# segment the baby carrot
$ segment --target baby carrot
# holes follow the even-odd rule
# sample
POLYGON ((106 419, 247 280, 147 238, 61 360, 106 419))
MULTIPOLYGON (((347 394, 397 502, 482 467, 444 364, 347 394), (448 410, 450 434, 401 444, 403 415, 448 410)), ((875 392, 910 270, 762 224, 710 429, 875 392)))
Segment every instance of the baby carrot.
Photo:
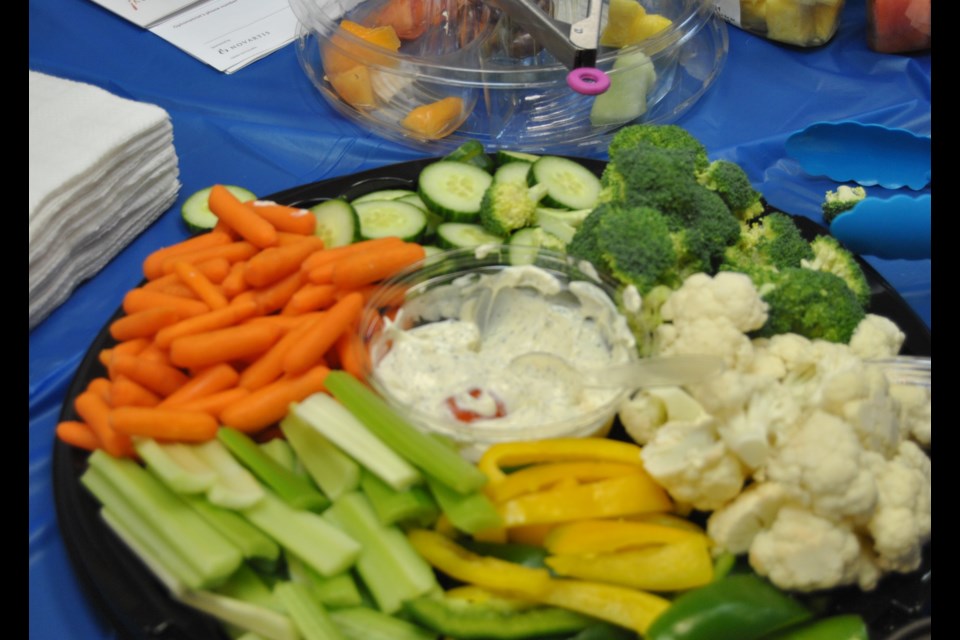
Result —
POLYGON ((302 262, 312 253, 323 249, 323 240, 317 236, 303 236, 299 241, 289 244, 264 249, 247 262, 244 274, 246 281, 255 288, 262 288, 274 283, 285 277, 298 271, 302 262))
POLYGON ((280 328, 266 324, 244 323, 234 326, 180 337, 173 340, 170 345, 170 357, 173 364, 179 367, 195 369, 217 364, 259 355, 265 351, 277 341, 283 332, 280 328))
POLYGON ((393 246, 405 243, 401 238, 394 236, 387 236, 379 238, 359 241, 354 243, 326 249, 322 252, 314 254, 305 260, 302 266, 304 271, 309 271, 320 265, 335 261, 355 253, 361 253, 370 250, 379 250, 384 247, 393 246))
POLYGON ((184 261, 195 264, 221 258, 231 263, 248 259, 258 252, 260 248, 247 241, 241 240, 227 244, 201 249, 170 257, 164 260, 161 266, 163 275, 173 273, 174 264, 179 261, 184 261))
POLYGON ((111 424, 110 419, 111 408, 106 401, 95 392, 86 390, 75 396, 74 407, 81 420, 89 426, 106 452, 115 457, 127 457, 132 449, 132 445, 129 435, 117 432, 111 424))
POLYGON ((133 355, 122 353, 114 353, 112 359, 112 370, 116 376, 124 375, 162 397, 170 395, 189 380, 188 375, 167 363, 147 358, 141 354, 133 355))
POLYGON ((334 272, 336 268, 336 262, 326 262, 328 263, 318 265, 314 267, 307 272, 307 278, 311 283, 318 284, 332 284, 334 272))
POLYGON ((298 322, 289 328, 275 344, 241 372, 238 385, 249 390, 256 390, 274 381, 283 375, 283 360, 288 350, 293 346, 299 344, 302 337, 319 318, 321 314, 297 315, 298 322))
POLYGON ((219 424, 218 420, 208 413, 156 407, 131 407, 114 408, 109 415, 110 424, 116 432, 130 436, 147 437, 167 441, 194 442, 205 442, 215 437, 219 424))
POLYGON ((100 376, 99 376, 92 379, 87 385, 86 390, 96 394, 99 397, 109 404, 110 393, 112 384, 111 380, 100 376))
POLYGON ((425 257, 425 250, 421 245, 414 243, 403 243, 405 244, 385 248, 376 252, 368 251, 345 257, 335 263, 336 267, 333 276, 333 284, 340 289, 351 290, 373 283, 393 275, 402 269, 425 257))
POLYGON ((228 298, 233 299, 250 288, 244 276, 246 265, 246 261, 239 261, 231 264, 229 272, 221 283, 222 291, 228 298))
POLYGON ((263 288, 252 290, 254 300, 258 303, 260 315, 267 315, 282 309, 293 295, 303 285, 303 274, 298 271, 287 276, 275 283, 263 288))
POLYGON ((311 235, 315 233, 316 223, 316 216, 307 209, 287 206, 267 201, 254 201, 246 203, 252 210, 272 224, 278 231, 294 233, 305 235, 311 235))
POLYGON ((201 397, 176 405, 176 408, 183 410, 204 412, 214 416, 220 419, 221 414, 227 407, 231 406, 251 392, 238 386, 201 397))
POLYGON ((369 372, 369 357, 365 346, 359 334, 356 323, 347 330, 341 334, 334 346, 340 368, 364 380, 369 372))
POLYGON ((303 313, 325 309, 335 302, 336 288, 330 284, 315 284, 307 282, 303 285, 290 299, 281 311, 282 315, 298 315, 303 313))
POLYGON ((258 307, 252 298, 237 298, 224 308, 213 310, 181 320, 158 331, 154 338, 154 342, 158 347, 167 349, 175 338, 219 329, 238 324, 244 320, 253 316, 258 312, 258 307))
POLYGON ((180 297, 139 287, 130 290, 123 298, 122 307, 125 313, 131 314, 151 308, 162 307, 172 308, 182 317, 187 317, 207 312, 211 308, 205 303, 196 299, 180 297))
MULTIPOLYGON (((219 284, 223 281, 233 264, 224 257, 216 257, 196 263, 195 267, 212 282, 219 284)), ((165 290, 169 287, 182 284, 179 276, 175 273, 171 273, 161 276, 142 285, 145 289, 150 289, 165 290)))
POLYGON ((154 406, 160 403, 161 399, 157 394, 125 375, 119 375, 112 381, 109 397, 109 403, 112 408, 123 406, 154 406))
POLYGON ((227 226, 233 229, 242 237, 259 248, 263 248, 275 245, 277 240, 277 229, 265 219, 256 214, 251 207, 246 206, 227 189, 223 186, 218 184, 213 186, 209 194, 208 205, 212 213, 227 226))
POLYGON ((312 323, 310 329, 304 333, 294 349, 289 350, 285 355, 283 361, 283 368, 286 373, 296 375, 304 372, 320 363, 322 358, 339 337, 357 321, 363 308, 363 300, 361 294, 355 293, 347 295, 322 314, 318 320, 312 323))
POLYGON ((58 438, 62 441, 72 446, 89 451, 97 450, 101 445, 99 440, 94 432, 86 423, 79 421, 68 421, 60 421, 56 427, 55 432, 58 438))
POLYGON ((115 340, 124 341, 140 338, 149 338, 155 335, 160 329, 173 324, 180 320, 181 316, 176 309, 169 307, 153 307, 122 316, 110 323, 109 330, 111 335, 115 340))
POLYGON ((174 265, 174 271, 185 284, 211 309, 221 309, 227 306, 228 302, 227 298, 214 283, 209 280, 200 270, 190 263, 183 261, 177 261, 174 265))
POLYGON ((164 275, 162 265, 167 258, 189 253, 199 249, 229 244, 234 240, 229 235, 215 230, 211 232, 191 237, 178 243, 155 250, 144 259, 143 266, 144 275, 149 281, 164 275))
POLYGON ((164 399, 161 404, 162 407, 174 407, 194 399, 224 390, 236 386, 240 375, 231 365, 224 363, 219 363, 201 370, 179 389, 164 399))
POLYGON ((220 415, 221 421, 226 425, 247 433, 255 433, 284 418, 292 402, 299 402, 311 394, 325 390, 324 382, 329 371, 328 367, 320 365, 296 376, 285 376, 253 392, 226 408, 220 415))

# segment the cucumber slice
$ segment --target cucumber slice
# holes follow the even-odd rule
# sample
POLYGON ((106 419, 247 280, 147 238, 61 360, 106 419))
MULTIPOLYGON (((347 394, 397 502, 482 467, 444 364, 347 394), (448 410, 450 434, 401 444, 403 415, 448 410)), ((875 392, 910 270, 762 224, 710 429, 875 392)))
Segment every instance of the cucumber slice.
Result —
POLYGON ((360 239, 360 226, 356 211, 352 205, 343 199, 331 199, 315 205, 309 209, 314 215, 316 219, 316 225, 315 234, 323 239, 325 248, 333 248, 350 244, 360 239))
POLYGON ((447 222, 438 226, 436 233, 439 246, 446 249, 470 248, 486 244, 502 244, 505 238, 492 234, 479 224, 472 223, 447 222))
POLYGON ((474 165, 455 161, 441 160, 429 164, 420 171, 418 193, 423 201, 429 209, 443 216, 445 220, 453 222, 472 222, 477 220, 484 192, 493 180, 492 174, 474 165))
POLYGON ((391 236, 396 236, 408 242, 417 242, 422 238, 427 226, 427 217, 424 211, 415 205, 397 200, 374 200, 357 203, 354 205, 359 221, 361 238, 370 239, 391 236))
POLYGON ((474 165, 491 173, 494 168, 494 160, 486 152, 482 143, 477 140, 467 140, 442 159, 446 160, 460 162, 474 165))
POLYGON ((575 160, 558 156, 544 156, 532 164, 528 180, 531 185, 541 183, 547 186, 547 192, 541 202, 544 206, 575 210, 580 209, 592 209, 598 204, 601 187, 600 179, 590 170, 575 160))
POLYGON ((356 197, 350 200, 351 204, 355 204, 366 201, 377 200, 391 200, 400 199, 412 195, 416 195, 416 191, 409 189, 380 189, 356 197))
MULTIPOLYGON (((191 233, 196 233, 206 232, 214 228, 218 221, 218 217, 209 210, 208 200, 212 186, 200 190, 189 196, 182 206, 181 211, 182 218, 191 233)), ((250 191, 242 187, 234 185, 224 185, 228 191, 243 202, 255 200, 256 196, 250 191)))
POLYGON ((566 243, 561 238, 557 237, 539 226, 531 226, 518 230, 511 235, 507 243, 509 247, 508 255, 510 263, 514 265, 526 265, 533 264, 541 248, 564 253, 566 243))
POLYGON ((497 166, 500 166, 507 163, 518 161, 532 163, 539 159, 541 156, 529 153, 507 150, 498 150, 495 154, 494 160, 497 166))
POLYGON ((494 182, 517 181, 526 184, 528 180, 528 176, 532 163, 521 161, 512 161, 502 165, 496 169, 493 175, 494 182))

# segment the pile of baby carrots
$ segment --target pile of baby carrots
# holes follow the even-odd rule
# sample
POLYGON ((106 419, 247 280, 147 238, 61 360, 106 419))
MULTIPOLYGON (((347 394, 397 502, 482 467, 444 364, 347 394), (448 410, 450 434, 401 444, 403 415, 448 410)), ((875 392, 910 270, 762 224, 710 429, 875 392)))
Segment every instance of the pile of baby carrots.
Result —
POLYGON ((110 324, 111 345, 98 353, 106 375, 95 377, 73 401, 78 420, 63 420, 56 427, 57 436, 68 444, 88 450, 101 449, 116 457, 136 457, 131 441, 138 436, 165 441, 202 442, 213 438, 221 424, 255 435, 272 427, 285 415, 290 404, 324 389, 325 375, 334 367, 362 376, 364 354, 356 328, 365 302, 377 283, 425 256, 423 247, 391 236, 328 249, 315 231, 316 219, 309 210, 267 202, 242 202, 221 184, 211 188, 208 205, 219 221, 211 231, 154 251, 143 260, 144 282, 124 295, 121 315, 110 324))

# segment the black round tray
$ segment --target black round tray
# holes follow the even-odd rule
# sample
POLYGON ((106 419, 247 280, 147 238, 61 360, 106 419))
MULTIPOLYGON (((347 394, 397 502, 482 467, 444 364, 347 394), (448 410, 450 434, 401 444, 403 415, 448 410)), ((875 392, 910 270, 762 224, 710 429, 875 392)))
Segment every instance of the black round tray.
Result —
MULTIPOLYGON (((56 511, 62 536, 74 570, 95 608, 115 630, 120 639, 229 640, 219 623, 209 616, 173 600, 162 585, 99 517, 99 504, 78 481, 86 466, 87 453, 56 440, 53 446, 53 484, 56 511)), ((830 613, 848 612, 861 614, 870 626, 872 640, 880 640, 930 615, 930 545, 926 546, 922 568, 913 573, 887 576, 875 591, 865 593, 855 588, 836 590, 810 601, 818 610, 830 613)), ((340 197, 351 198, 383 188, 414 188, 421 169, 434 159, 423 159, 388 166, 296 187, 265 197, 276 202, 307 207, 320 201, 340 197)), ((872 288, 870 312, 889 317, 907 334, 903 354, 931 355, 931 335, 929 329, 897 292, 868 263, 860 261, 872 288)), ((94 377, 106 375, 97 357, 101 350, 113 345, 108 322, 89 347, 67 392, 59 419, 77 419, 72 402, 94 377)), ((808 239, 828 231, 806 217, 793 217, 808 239)), ((602 161, 577 158, 599 175, 604 165, 602 161)))

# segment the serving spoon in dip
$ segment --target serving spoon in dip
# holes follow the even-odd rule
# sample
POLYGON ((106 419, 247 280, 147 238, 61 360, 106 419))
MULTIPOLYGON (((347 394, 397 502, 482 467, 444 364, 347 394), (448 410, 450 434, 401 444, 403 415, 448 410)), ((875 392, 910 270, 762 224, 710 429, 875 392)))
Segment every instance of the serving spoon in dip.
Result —
POLYGON ((549 352, 535 351, 518 355, 511 360, 508 366, 511 370, 552 375, 572 389, 589 388, 619 388, 631 390, 656 386, 680 386, 702 381, 721 372, 726 367, 722 358, 708 355, 681 355, 645 358, 626 363, 597 368, 580 370, 562 356, 549 352))

